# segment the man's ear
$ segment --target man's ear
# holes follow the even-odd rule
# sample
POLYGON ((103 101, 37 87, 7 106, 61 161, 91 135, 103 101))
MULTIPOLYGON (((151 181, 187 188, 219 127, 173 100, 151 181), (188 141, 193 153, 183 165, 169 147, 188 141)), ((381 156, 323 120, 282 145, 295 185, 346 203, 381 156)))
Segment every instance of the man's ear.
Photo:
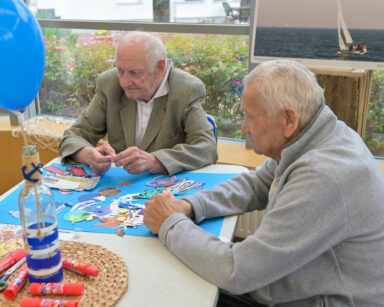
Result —
POLYGON ((165 72, 166 68, 166 60, 162 58, 162 59, 159 60, 156 65, 156 70, 160 75, 165 72))
POLYGON ((294 137, 298 134, 300 130, 299 123, 300 121, 299 114, 296 109, 291 107, 288 107, 283 110, 284 130, 284 135, 285 137, 290 139, 294 137))

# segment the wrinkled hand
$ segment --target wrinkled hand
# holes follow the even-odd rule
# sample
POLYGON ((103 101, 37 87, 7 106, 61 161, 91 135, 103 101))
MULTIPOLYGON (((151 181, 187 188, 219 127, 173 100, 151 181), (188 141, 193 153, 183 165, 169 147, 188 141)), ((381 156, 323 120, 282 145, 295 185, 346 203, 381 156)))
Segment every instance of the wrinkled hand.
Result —
POLYGON ((175 198, 171 192, 166 191, 162 193, 152 196, 151 199, 145 202, 144 223, 154 234, 158 234, 161 226, 167 218, 173 214, 178 213, 184 214, 189 217, 193 216, 192 215, 192 207, 190 203, 184 200, 179 200, 175 198))
POLYGON ((116 155, 113 160, 113 161, 117 167, 122 166, 128 173, 133 174, 139 174, 143 172, 156 173, 164 173, 166 170, 162 163, 152 154, 142 150, 134 146, 130 147, 116 155))
POLYGON ((84 147, 71 156, 76 161, 89 165, 93 172, 99 175, 109 170, 114 156, 115 156, 115 151, 108 143, 104 143, 104 144, 100 146, 95 148, 91 147, 84 147))

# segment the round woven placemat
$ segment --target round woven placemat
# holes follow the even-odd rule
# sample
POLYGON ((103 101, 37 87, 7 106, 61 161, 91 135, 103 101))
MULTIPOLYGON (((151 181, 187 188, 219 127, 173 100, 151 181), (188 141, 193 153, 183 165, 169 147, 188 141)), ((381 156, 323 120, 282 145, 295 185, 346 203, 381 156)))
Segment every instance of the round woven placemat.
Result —
MULTIPOLYGON (((68 258, 91 265, 99 270, 99 275, 96 277, 84 276, 64 269, 64 276, 62 282, 84 283, 84 293, 80 296, 49 295, 45 296, 33 296, 36 297, 51 299, 72 300, 78 301, 80 307, 85 307, 114 306, 128 289, 128 270, 126 264, 122 258, 116 254, 101 246, 79 242, 66 241, 60 243, 62 257, 68 258)), ((28 279, 26 283, 14 300, 7 300, 1 292, 0 295, 0 306, 8 307, 19 306, 23 297, 32 297, 29 292, 30 285, 28 279)), ((11 282, 18 272, 16 272, 7 280, 11 282)))

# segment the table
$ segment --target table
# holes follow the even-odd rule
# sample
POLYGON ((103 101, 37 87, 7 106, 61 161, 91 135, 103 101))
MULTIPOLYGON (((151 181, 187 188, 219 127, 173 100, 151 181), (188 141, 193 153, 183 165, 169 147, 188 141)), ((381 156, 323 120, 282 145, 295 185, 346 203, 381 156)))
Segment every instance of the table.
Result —
MULTIPOLYGON (((116 306, 121 307, 139 306, 148 307, 154 306, 159 307, 169 307, 174 306, 193 307, 216 306, 218 295, 218 288, 200 277, 192 271, 168 251, 158 238, 153 237, 133 236, 129 236, 119 237, 115 235, 109 234, 86 232, 77 232, 80 238, 77 241, 100 245, 120 255, 126 262, 129 274, 128 289, 116 306)), ((215 164, 200 169, 193 172, 220 173, 239 173, 248 171, 244 166, 222 165, 215 164)), ((224 240, 231 240, 234 234, 238 218, 237 216, 231 216, 224 219, 223 225, 219 236, 224 240)), ((15 188, 0 196, 1 200, 15 188)), ((51 163, 59 161, 54 159, 51 163)))

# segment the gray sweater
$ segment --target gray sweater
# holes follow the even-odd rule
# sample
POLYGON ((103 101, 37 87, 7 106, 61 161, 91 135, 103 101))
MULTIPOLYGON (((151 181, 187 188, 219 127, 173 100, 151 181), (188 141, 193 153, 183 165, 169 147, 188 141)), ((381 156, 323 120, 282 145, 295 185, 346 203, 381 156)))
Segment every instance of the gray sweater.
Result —
POLYGON ((208 218, 238 214, 255 210, 266 210, 260 226, 253 235, 238 243, 223 242, 218 238, 205 232, 182 214, 174 214, 167 219, 160 229, 159 237, 169 250, 198 274, 213 284, 234 294, 247 293, 258 302, 274 306, 384 306, 384 174, 359 136, 336 117, 328 107, 324 105, 301 134, 283 148, 280 163, 268 158, 263 166, 249 173, 243 173, 219 185, 212 190, 202 191, 186 198, 193 206, 197 223, 208 218), (268 194, 274 179, 275 189, 270 198, 268 194))

